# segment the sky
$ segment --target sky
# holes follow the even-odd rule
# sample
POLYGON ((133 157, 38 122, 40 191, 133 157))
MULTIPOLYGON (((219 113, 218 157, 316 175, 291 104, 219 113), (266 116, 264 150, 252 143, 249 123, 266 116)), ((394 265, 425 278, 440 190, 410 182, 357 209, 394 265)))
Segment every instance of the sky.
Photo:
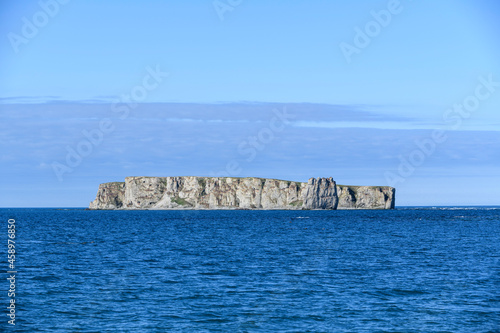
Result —
POLYGON ((0 166, 0 207, 84 207, 95 198, 99 182, 121 181, 128 176, 252 176, 304 181, 311 177, 332 177, 341 185, 386 185, 397 187, 397 206, 418 205, 500 205, 500 39, 500 2, 480 0, 447 1, 391 1, 273 0, 113 1, 42 0, 38 1, 4 1, 0 6, 0 166))

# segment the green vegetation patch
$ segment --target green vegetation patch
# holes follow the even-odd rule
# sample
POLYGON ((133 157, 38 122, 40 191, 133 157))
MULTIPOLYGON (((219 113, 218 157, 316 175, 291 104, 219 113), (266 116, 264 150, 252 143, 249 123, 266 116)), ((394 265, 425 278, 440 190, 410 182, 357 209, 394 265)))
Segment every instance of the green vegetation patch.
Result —
POLYGON ((184 206, 192 206, 191 204, 184 199, 179 197, 173 197, 172 196, 171 201, 179 205, 184 206))
POLYGON ((120 186, 121 185, 125 185, 125 182, 107 182, 109 183, 105 183, 103 184, 110 185, 116 185, 120 186))
POLYGON ((295 207, 299 207, 303 205, 303 201, 301 200, 298 200, 294 201, 288 204, 295 207))

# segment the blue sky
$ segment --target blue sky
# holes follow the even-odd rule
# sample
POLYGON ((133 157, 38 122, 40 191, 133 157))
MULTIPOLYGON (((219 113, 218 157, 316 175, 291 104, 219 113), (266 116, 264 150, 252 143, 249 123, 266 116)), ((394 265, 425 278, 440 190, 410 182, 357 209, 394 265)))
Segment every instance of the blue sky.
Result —
POLYGON ((229 173, 233 176, 255 176, 302 180, 319 176, 331 176, 341 184, 396 185, 398 205, 500 205, 500 85, 500 44, 498 40, 500 5, 494 1, 325 1, 86 1, 43 1, 4 2, 0 7, 0 147, 3 179, 0 190, 0 207, 86 206, 94 197, 100 182, 123 180, 125 176, 211 175, 229 173), (80 149, 81 156, 67 162, 68 153, 80 149), (432 134, 444 129, 440 136, 432 134))

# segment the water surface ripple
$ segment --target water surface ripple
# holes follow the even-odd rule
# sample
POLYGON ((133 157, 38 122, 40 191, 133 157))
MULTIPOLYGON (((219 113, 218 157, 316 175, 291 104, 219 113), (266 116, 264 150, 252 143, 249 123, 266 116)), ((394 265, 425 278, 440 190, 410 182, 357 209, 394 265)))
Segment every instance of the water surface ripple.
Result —
MULTIPOLYGON (((80 209, 0 209, 2 220, 15 217, 17 228, 17 311, 16 332, 500 332, 500 208, 401 208, 393 211, 87 211, 80 209)), ((5 314, 0 327, 8 327, 5 314)))

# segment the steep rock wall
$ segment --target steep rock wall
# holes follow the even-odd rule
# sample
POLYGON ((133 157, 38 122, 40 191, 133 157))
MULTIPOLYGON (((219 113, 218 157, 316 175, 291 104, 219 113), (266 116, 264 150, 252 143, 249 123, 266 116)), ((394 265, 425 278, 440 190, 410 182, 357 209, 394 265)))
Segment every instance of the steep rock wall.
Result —
POLYGON ((100 184, 96 198, 91 204, 90 202, 89 209, 115 209, 122 208, 125 197, 125 183, 121 182, 114 182, 108 183, 100 184))
POLYGON ((365 186, 351 186, 337 185, 337 191, 339 199, 339 203, 337 209, 394 209, 395 205, 395 188, 389 187, 365 186))
POLYGON ((337 185, 332 178, 312 178, 306 183, 272 179, 254 178, 208 177, 127 177, 124 183, 109 183, 101 184, 95 200, 89 204, 89 209, 387 209, 394 208, 394 189, 389 187, 358 187, 337 185))

